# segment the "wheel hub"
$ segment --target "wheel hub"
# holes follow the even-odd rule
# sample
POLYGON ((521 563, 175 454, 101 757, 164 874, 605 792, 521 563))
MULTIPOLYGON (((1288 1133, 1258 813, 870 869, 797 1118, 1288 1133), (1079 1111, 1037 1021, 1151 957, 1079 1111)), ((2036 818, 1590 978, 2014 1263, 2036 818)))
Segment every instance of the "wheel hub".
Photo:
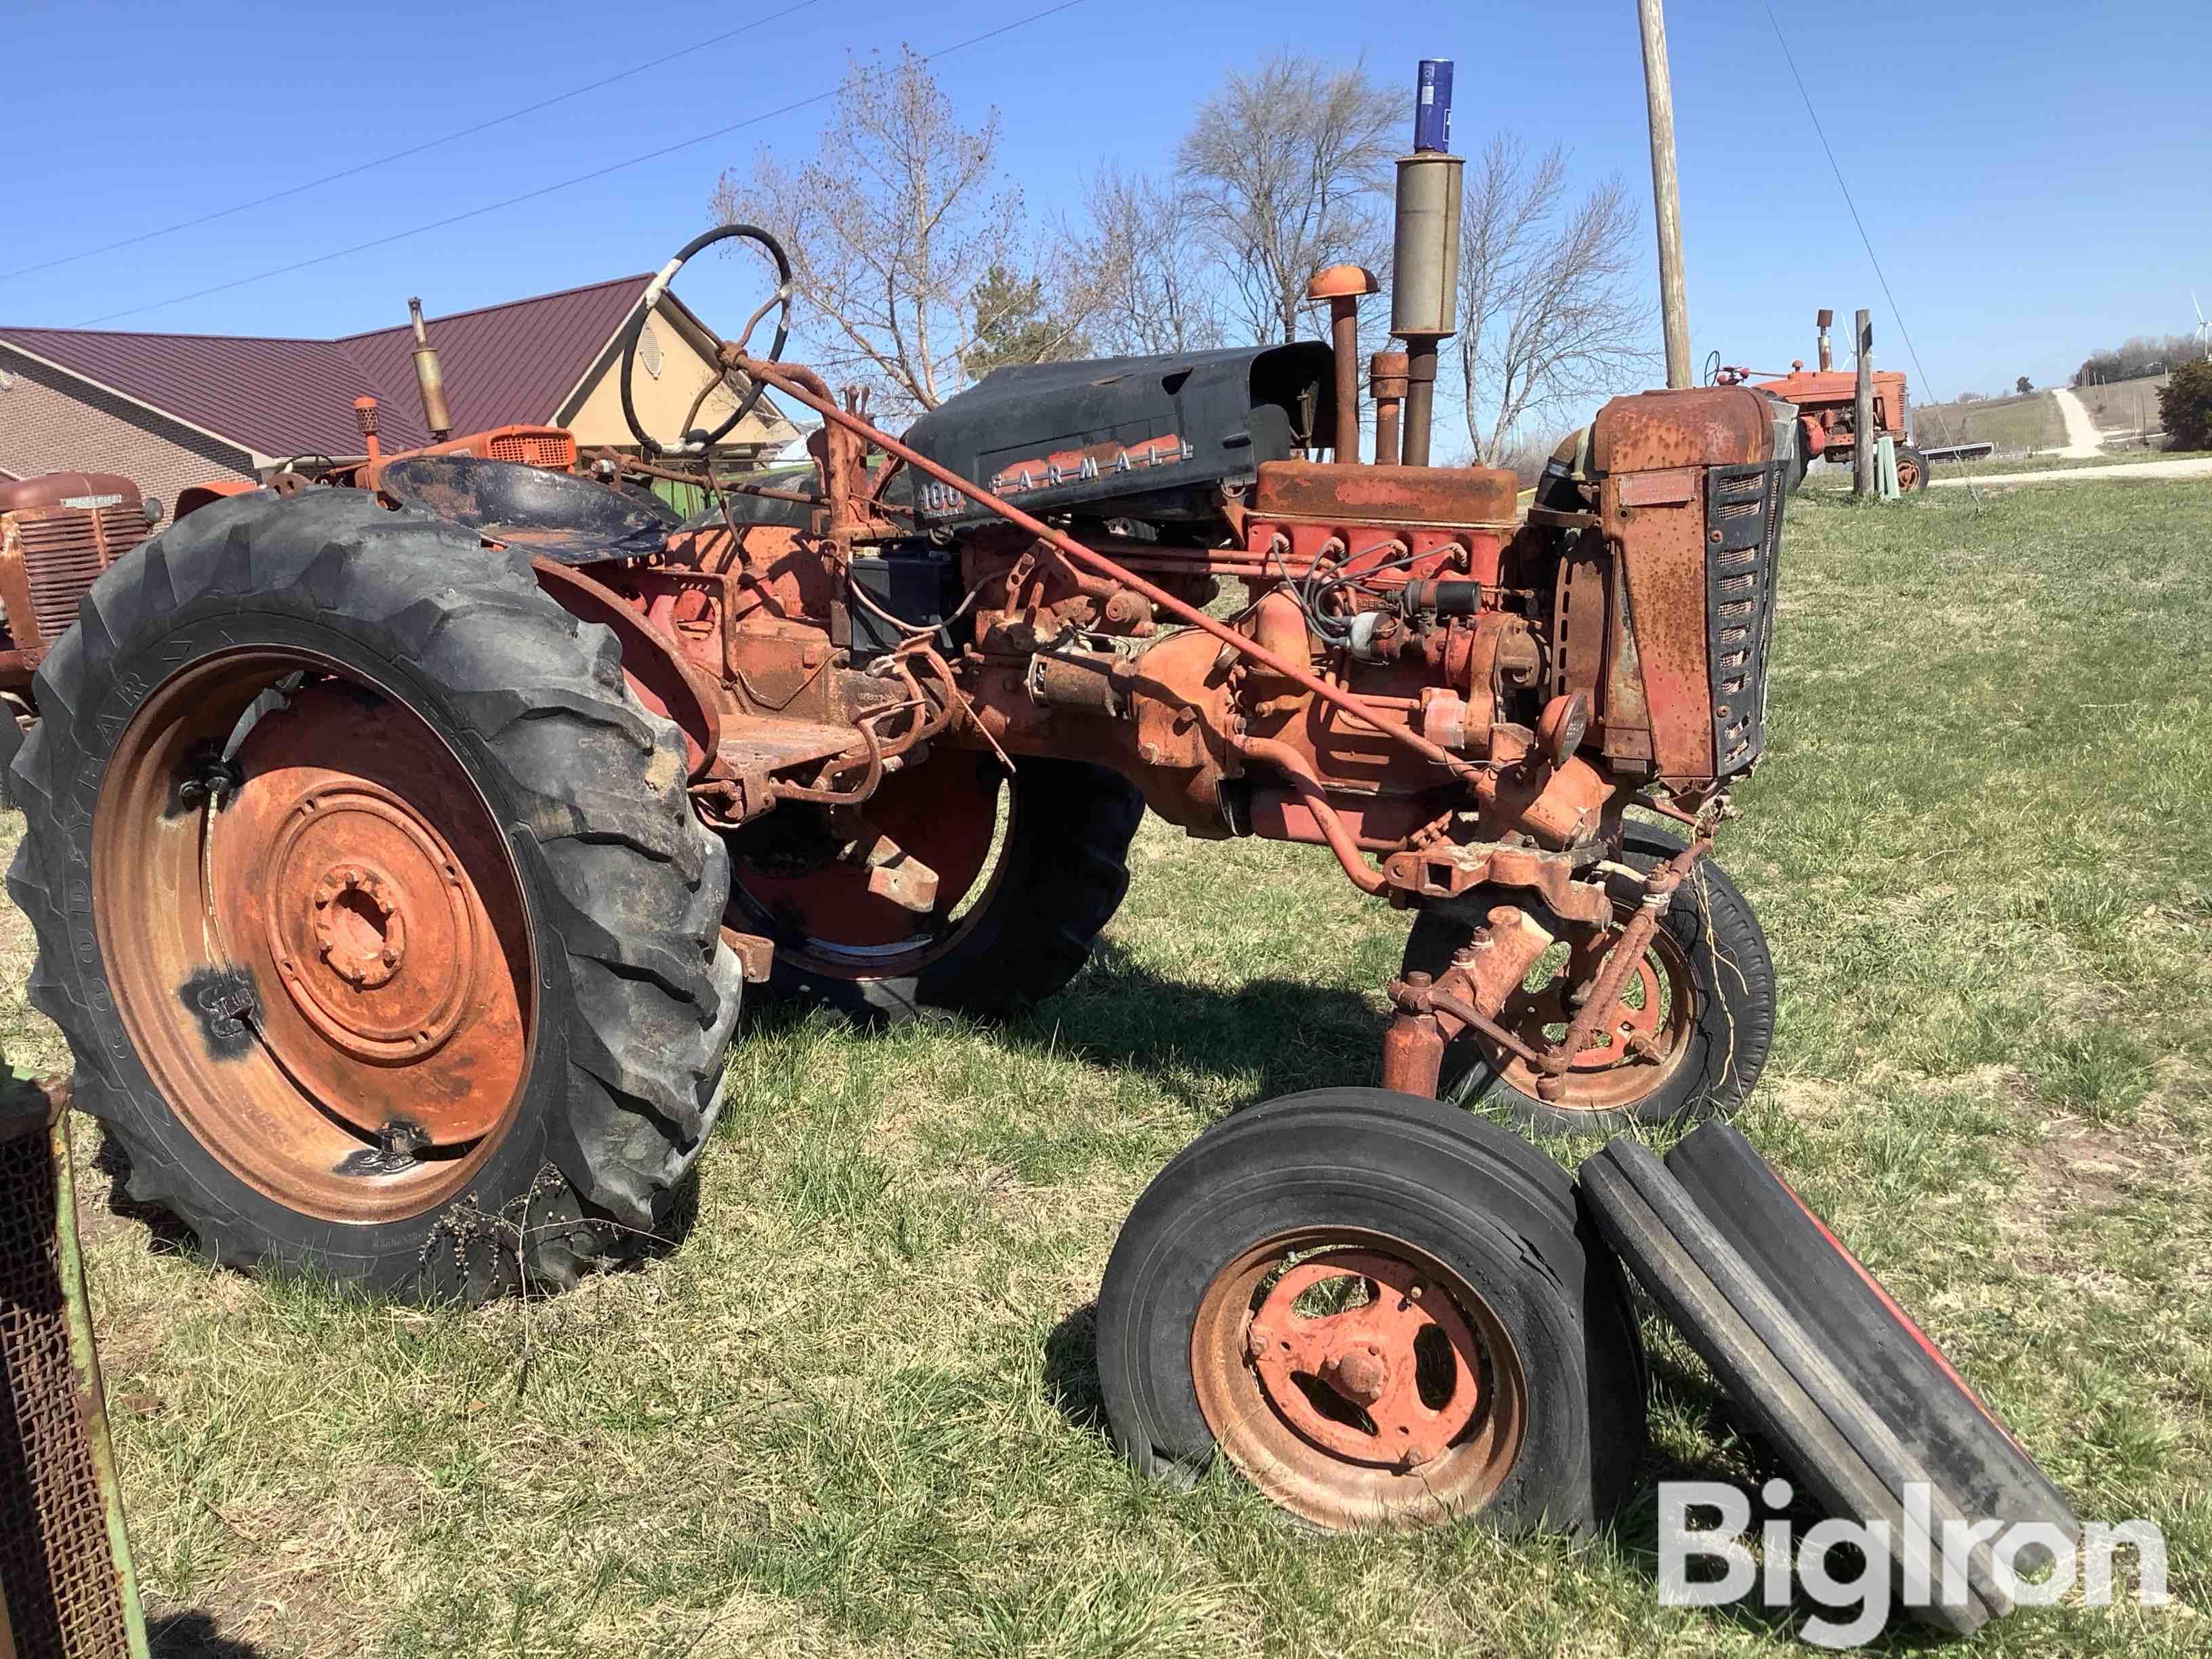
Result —
POLYGON ((1299 1435, 1329 1451, 1357 1462, 1409 1467, 1430 1462, 1443 1453, 1472 1420, 1481 1401, 1473 1358, 1481 1347, 1449 1298, 1432 1297, 1414 1267, 1396 1258, 1368 1251, 1338 1250, 1310 1259, 1283 1273, 1251 1322, 1246 1344, 1270 1405, 1299 1435), (1317 1316, 1300 1314, 1299 1301, 1331 1281, 1364 1281, 1368 1299, 1359 1306, 1317 1316))
POLYGON ((258 645, 203 659, 154 689, 117 741, 94 815, 90 898, 119 1016, 162 1098, 203 1147, 234 1175, 290 1210, 341 1223, 376 1223, 418 1214, 466 1188, 520 1110, 534 1049, 535 960, 526 890, 505 825, 453 746, 410 702, 306 650, 258 645))
POLYGON ((334 866, 316 887, 314 931, 319 953, 337 974, 357 989, 374 989, 390 981, 404 957, 405 940, 404 901, 395 886, 375 872, 349 866, 334 866))
POLYGON ((1419 1525, 1480 1510, 1506 1478, 1519 1454, 1528 1416, 1527 1380, 1516 1348, 1495 1313, 1464 1278, 1417 1246, 1364 1230, 1328 1229, 1261 1240, 1221 1269, 1201 1297, 1191 1340, 1192 1381, 1201 1413, 1225 1455, 1274 1501, 1320 1525, 1346 1528, 1419 1525))
POLYGON ((766 918, 782 955, 842 977, 908 971, 950 946, 953 913, 971 890, 986 882, 998 821, 1000 778, 988 757, 951 757, 890 775, 866 805, 866 824, 938 876, 933 901, 922 913, 888 895, 865 858, 839 859, 847 838, 797 823, 788 833, 763 823, 740 847, 732 875, 744 901, 766 918))
MULTIPOLYGON (((1569 1061, 1558 1097, 1542 1097, 1562 1110, 1598 1111, 1629 1109, 1662 1086, 1683 1060, 1695 1025, 1697 997, 1689 962, 1675 938, 1662 927, 1653 933, 1643 957, 1626 972, 1613 1008, 1569 1061)), ((1499 1023, 1531 1047, 1543 1051, 1565 1037, 1579 1010, 1571 994, 1598 978, 1626 921, 1618 913, 1614 927, 1595 940, 1577 947, 1561 968, 1535 988, 1518 988, 1507 998, 1499 1023)), ((1534 1097, 1545 1080, 1517 1054, 1500 1054, 1500 1074, 1508 1085, 1534 1097)))
MULTIPOLYGON (((394 793, 363 780, 319 768, 300 768, 278 779, 252 778, 232 818, 221 825, 224 842, 252 836, 274 817, 278 824, 266 858, 266 937, 286 992, 300 1012, 337 1048, 365 1061, 393 1063, 428 1055, 451 1038, 466 1012, 467 993, 478 975, 482 940, 462 893, 458 866, 433 829, 394 793)), ((354 1117, 341 1101, 331 1103, 342 1115, 354 1117)))
POLYGON ((329 684, 311 687, 254 726, 236 755, 244 781, 211 823, 210 926, 228 957, 263 987, 264 1040, 286 1073, 313 1092, 319 1110, 368 1134, 435 1148, 464 1145, 485 1134, 506 1111, 525 1060, 511 956, 471 872, 494 866, 504 850, 483 833, 457 845, 455 826, 482 822, 482 807, 460 798, 465 781, 412 726, 392 720, 346 690, 329 684))

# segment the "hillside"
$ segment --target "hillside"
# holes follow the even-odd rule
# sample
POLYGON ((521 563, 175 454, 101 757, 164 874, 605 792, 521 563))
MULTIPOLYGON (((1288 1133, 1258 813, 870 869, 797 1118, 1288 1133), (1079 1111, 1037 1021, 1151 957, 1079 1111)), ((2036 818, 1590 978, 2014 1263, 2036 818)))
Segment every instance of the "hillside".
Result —
POLYGON ((2075 392, 2102 433, 2133 436, 2146 432, 2155 433, 2161 429, 2157 393, 2167 384, 2168 375, 2160 375, 2075 388, 2075 392))
POLYGON ((1984 441, 1994 443, 1996 455, 2027 455, 2065 447, 2064 422, 2049 392, 2035 392, 2026 395, 1960 403, 1911 405, 1911 428, 1917 441, 1929 446, 1984 441))

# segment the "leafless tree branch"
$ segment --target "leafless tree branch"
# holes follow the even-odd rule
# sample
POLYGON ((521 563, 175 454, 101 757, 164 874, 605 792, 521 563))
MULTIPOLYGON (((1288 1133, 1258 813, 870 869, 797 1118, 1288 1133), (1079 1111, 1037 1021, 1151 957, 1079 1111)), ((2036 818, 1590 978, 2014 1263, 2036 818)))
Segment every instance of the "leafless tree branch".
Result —
POLYGON ((1306 283, 1324 264, 1348 258, 1378 269, 1387 252, 1387 187, 1394 149, 1388 132, 1402 114, 1400 99, 1379 87, 1362 66, 1334 70, 1316 58, 1281 52, 1249 74, 1231 70, 1223 88, 1204 105, 1178 150, 1178 173, 1199 204, 1200 222, 1216 256, 1234 325, 1254 343, 1297 338, 1306 283))
POLYGON ((1533 161, 1518 137, 1501 132, 1468 167, 1463 195, 1460 273, 1460 332, 1455 343, 1461 371, 1467 428, 1476 460, 1492 465, 1510 453, 1526 423, 1557 414, 1571 400, 1618 389, 1643 376, 1656 359, 1651 345, 1652 308, 1636 289, 1639 214, 1620 175, 1608 176, 1570 205, 1565 154, 1556 145, 1533 161))
POLYGON ((1205 270, 1201 204, 1179 180, 1161 181, 1102 166, 1085 186, 1081 225, 1062 223, 1054 240, 1054 264, 1061 279, 1057 310, 1102 353, 1109 356, 1170 354, 1221 345, 1224 331, 1219 302, 1205 270))
POLYGON ((1018 267, 1023 216, 1019 191, 1000 184, 994 161, 1000 131, 995 110, 975 129, 963 128, 925 62, 908 49, 895 63, 853 63, 839 103, 841 125, 824 133, 813 158, 793 167, 763 149, 748 172, 725 171, 712 198, 716 221, 758 222, 783 240, 793 261, 796 287, 815 362, 829 378, 862 383, 878 412, 896 416, 933 408, 960 388, 973 338, 969 294, 993 267, 1018 267))

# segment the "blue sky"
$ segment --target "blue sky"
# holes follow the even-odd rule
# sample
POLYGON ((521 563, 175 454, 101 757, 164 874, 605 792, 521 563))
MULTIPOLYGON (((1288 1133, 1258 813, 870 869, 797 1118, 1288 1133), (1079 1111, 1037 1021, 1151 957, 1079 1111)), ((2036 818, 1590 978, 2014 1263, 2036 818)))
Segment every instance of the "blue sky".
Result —
MULTIPOLYGON (((1775 3, 1932 382, 1919 397, 2062 380, 2087 352, 2132 333, 2186 330, 2191 284, 2212 305, 2212 3, 2166 0, 2104 7, 2026 0, 1864 9, 1775 3)), ((295 5, 6 4, 0 20, 0 147, 12 179, 0 271, 32 264, 312 179, 520 106, 792 6, 796 0, 654 5, 395 3, 321 15, 295 5)), ((1456 60, 1455 149, 1472 152, 1498 126, 1571 145, 1578 176, 1621 170, 1649 213, 1643 93, 1632 0, 1393 6, 1093 0, 945 59, 939 76, 963 112, 1000 111, 1004 167, 1038 214, 1063 204, 1098 161, 1158 167, 1223 70, 1285 44, 1367 65, 1409 90, 1419 56, 1456 60)), ((811 4, 751 33, 477 136, 198 228, 0 282, 0 324, 65 325, 170 299, 469 209, 757 115, 835 86, 848 50, 936 49, 1036 9, 1048 0, 910 0, 898 6, 811 4)), ((1911 368, 1759 0, 1673 0, 1669 6, 1694 351, 1778 368, 1809 352, 1813 310, 1873 307, 1883 366, 1911 368)), ((702 224, 714 176, 764 141, 803 150, 836 111, 823 103, 574 188, 285 276, 138 313, 106 325, 179 331, 332 334, 401 322, 416 292, 434 314, 651 268, 702 224)), ((710 275, 685 294, 712 321, 733 328, 750 305, 710 275)))

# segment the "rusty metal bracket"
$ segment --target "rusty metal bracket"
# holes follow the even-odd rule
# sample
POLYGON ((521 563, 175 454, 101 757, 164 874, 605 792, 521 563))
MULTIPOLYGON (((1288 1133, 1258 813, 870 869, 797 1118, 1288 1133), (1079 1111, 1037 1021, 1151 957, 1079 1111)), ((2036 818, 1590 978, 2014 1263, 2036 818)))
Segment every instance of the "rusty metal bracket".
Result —
POLYGON ((1565 1074, 1601 1023, 1609 1019, 1629 975, 1642 959, 1654 932, 1692 866, 1712 847, 1710 838, 1699 838, 1668 863, 1653 870, 1644 880, 1645 893, 1638 910, 1611 951, 1600 974, 1565 1036, 1537 1061, 1544 1075, 1538 1081, 1539 1097, 1556 1100, 1565 1087, 1565 1074))
POLYGON ((720 939, 738 957, 743 967, 744 981, 749 985, 767 982, 772 972, 775 947, 773 940, 764 936, 742 933, 725 926, 720 928, 720 939))
POLYGON ((1485 884, 1531 888, 1562 920, 1595 925, 1610 917, 1612 900, 1601 883, 1577 881, 1572 854, 1498 842, 1444 842, 1393 854, 1384 860, 1383 878, 1390 886, 1424 900, 1454 898, 1485 884))

